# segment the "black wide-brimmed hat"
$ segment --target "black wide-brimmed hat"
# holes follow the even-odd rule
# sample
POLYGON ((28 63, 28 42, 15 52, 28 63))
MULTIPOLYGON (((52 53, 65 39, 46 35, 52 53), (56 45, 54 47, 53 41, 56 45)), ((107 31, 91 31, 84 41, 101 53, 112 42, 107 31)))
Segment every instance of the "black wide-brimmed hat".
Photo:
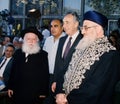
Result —
POLYGON ((104 28, 108 26, 108 21, 107 17, 100 13, 96 11, 87 11, 84 15, 83 20, 89 20, 96 23, 100 25, 104 28))
POLYGON ((39 40, 42 41, 43 37, 43 36, 38 30, 36 27, 29 27, 21 31, 21 37, 24 38, 25 34, 28 33, 33 33, 38 36, 39 40))

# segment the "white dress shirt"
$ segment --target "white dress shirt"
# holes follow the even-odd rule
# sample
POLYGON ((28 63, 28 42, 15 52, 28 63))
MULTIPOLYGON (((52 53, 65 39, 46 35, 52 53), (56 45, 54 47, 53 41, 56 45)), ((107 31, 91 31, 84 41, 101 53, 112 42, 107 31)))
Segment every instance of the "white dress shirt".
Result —
POLYGON ((44 50, 48 53, 48 57, 49 69, 49 73, 52 74, 54 73, 54 68, 56 55, 58 46, 59 40, 61 37, 65 36, 65 33, 63 32, 60 37, 56 40, 54 42, 54 36, 51 36, 47 38, 44 44, 43 49, 44 50))
MULTIPOLYGON (((79 34, 79 31, 77 31, 73 36, 72 34, 71 45, 71 47, 79 34)), ((67 44, 69 40, 70 36, 68 36, 64 44, 62 52, 62 58, 67 44)))

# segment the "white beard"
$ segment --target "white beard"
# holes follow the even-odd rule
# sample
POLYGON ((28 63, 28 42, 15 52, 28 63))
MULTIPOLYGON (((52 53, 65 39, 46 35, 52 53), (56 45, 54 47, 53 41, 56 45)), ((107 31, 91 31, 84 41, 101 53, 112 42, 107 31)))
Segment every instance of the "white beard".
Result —
POLYGON ((22 46, 22 51, 29 54, 35 54, 39 52, 40 48, 39 44, 37 43, 33 45, 28 45, 25 41, 22 46))
POLYGON ((80 41, 77 46, 76 49, 84 50, 85 49, 89 46, 96 40, 96 36, 93 37, 92 35, 92 37, 88 36, 84 36, 80 41))

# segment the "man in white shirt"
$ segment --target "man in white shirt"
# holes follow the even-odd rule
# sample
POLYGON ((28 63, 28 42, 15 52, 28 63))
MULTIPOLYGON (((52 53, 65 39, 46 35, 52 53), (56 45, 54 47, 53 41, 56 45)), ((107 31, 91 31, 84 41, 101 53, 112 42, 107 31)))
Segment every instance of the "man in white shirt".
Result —
POLYGON ((52 19, 51 25, 50 23, 51 27, 50 30, 51 28, 51 33, 52 35, 46 39, 45 43, 43 47, 43 51, 44 49, 47 53, 48 52, 49 67, 49 73, 52 74, 53 74, 54 70, 54 66, 56 54, 59 41, 60 38, 66 35, 65 34, 63 31, 62 22, 60 19, 54 19, 53 21, 52 19))
MULTIPOLYGON (((50 79, 50 87, 52 82, 53 82, 53 76, 55 63, 56 55, 58 46, 59 40, 61 37, 65 36, 65 33, 63 31, 63 25, 62 20, 58 19, 54 19, 53 21, 52 19, 50 26, 51 26, 50 31, 51 29, 51 33, 52 35, 46 39, 45 44, 44 42, 43 50, 45 50, 48 54, 49 69, 50 79)), ((51 87, 50 88, 51 90, 51 87)))

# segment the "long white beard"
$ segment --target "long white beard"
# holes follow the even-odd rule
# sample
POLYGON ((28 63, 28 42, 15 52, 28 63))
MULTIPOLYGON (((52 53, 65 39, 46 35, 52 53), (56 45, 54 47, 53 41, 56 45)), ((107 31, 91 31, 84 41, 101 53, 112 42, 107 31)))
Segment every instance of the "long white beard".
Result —
POLYGON ((33 44, 35 45, 30 45, 25 42, 24 42, 22 46, 22 51, 29 54, 35 54, 39 52, 40 48, 39 43, 33 44))
POLYGON ((80 41, 77 46, 76 49, 84 50, 85 49, 89 46, 96 40, 96 36, 92 37, 88 36, 84 36, 80 41))

